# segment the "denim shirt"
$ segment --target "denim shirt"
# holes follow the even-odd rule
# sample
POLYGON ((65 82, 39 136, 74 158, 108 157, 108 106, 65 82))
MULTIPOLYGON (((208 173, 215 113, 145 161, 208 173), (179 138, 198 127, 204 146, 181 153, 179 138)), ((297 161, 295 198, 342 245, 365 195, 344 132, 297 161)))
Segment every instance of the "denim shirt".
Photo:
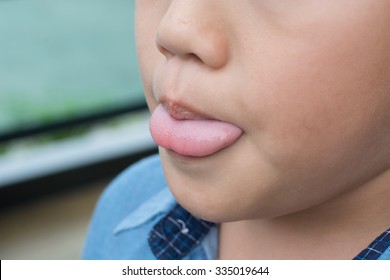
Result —
MULTIPOLYGON (((127 169, 113 181, 100 198, 91 221, 83 254, 83 259, 127 259, 131 260, 156 259, 148 243, 148 237, 154 225, 166 215, 177 203, 166 184, 159 156, 156 155, 143 160, 127 169)), ((217 255, 217 227, 212 227, 206 236, 182 259, 215 259, 217 255)))
MULTIPOLYGON (((116 178, 104 192, 99 200, 91 221, 83 253, 83 259, 126 259, 131 260, 156 259, 148 242, 148 237, 156 224, 164 218, 177 204, 168 187, 165 180, 159 156, 156 155, 143 160, 129 168, 116 178)), ((194 260, 199 259, 216 259, 218 252, 218 229, 214 225, 207 233, 204 238, 195 244, 189 253, 182 258, 194 260)), ((383 240, 376 240, 358 256, 362 259, 375 253, 377 259, 390 259, 390 230, 381 235, 383 240), (381 247, 380 253, 375 249, 381 247)))

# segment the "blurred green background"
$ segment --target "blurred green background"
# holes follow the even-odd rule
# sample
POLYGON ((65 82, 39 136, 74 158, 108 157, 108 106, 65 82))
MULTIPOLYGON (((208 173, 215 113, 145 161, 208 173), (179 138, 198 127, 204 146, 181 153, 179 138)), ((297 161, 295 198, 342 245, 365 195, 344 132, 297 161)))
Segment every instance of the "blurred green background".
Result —
POLYGON ((145 105, 137 62, 134 37, 134 0, 0 0, 0 248, 0 259, 76 259, 80 258, 87 228, 95 204, 104 187, 122 170, 140 158, 157 151, 148 129, 149 113, 145 105), (91 115, 95 117, 93 122, 80 122, 76 125, 58 128, 58 124, 91 115), (30 131, 29 136, 14 138, 17 131, 30 131), (122 112, 103 119, 95 116, 108 116, 103 112, 117 112, 122 112), (56 122, 58 130, 47 131, 47 127, 56 122), (141 110, 129 112, 132 106, 141 110), (31 134, 37 127, 40 133, 31 134))
POLYGON ((28 0, 0 0, 0 134, 11 130, 28 127, 113 108, 134 102, 143 102, 142 89, 136 62, 133 26, 134 0, 28 0))

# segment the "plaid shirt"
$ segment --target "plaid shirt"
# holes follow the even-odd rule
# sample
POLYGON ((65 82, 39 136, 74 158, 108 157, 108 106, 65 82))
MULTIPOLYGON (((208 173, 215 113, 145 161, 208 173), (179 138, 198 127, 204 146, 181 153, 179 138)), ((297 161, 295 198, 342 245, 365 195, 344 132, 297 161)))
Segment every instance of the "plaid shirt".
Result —
POLYGON ((187 255, 206 235, 214 224, 197 218, 193 216, 178 204, 177 204, 171 212, 170 212, 154 226, 149 235, 148 241, 151 249, 157 259, 168 260, 172 260, 181 259, 187 255))
POLYGON ((370 245, 354 258, 354 260, 376 260, 389 248, 390 244, 390 228, 382 234, 373 241, 370 245))
MULTIPOLYGON (((215 224, 198 219, 193 216, 178 204, 171 211, 155 225, 150 232, 148 240, 150 248, 157 259, 166 260, 174 260, 181 259, 187 255, 206 235, 212 226, 215 226, 215 224)), ((376 260, 390 247, 390 228, 378 237, 365 249, 354 258, 354 260, 376 260)))

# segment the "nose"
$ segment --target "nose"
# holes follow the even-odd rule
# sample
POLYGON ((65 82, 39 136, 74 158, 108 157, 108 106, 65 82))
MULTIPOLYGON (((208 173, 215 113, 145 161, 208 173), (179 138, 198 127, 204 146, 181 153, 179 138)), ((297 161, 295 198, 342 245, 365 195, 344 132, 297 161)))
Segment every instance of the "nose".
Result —
POLYGON ((194 56, 203 63, 212 68, 221 68, 226 64, 229 58, 229 45, 227 29, 224 25, 221 19, 221 15, 214 1, 206 0, 172 0, 162 20, 159 25, 156 36, 156 42, 158 50, 168 59, 174 56, 187 57, 194 56))

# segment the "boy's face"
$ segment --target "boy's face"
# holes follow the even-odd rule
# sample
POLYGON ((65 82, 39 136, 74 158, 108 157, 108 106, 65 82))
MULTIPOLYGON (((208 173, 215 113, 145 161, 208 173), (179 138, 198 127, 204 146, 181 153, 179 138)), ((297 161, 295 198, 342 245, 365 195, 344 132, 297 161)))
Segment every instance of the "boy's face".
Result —
POLYGON ((164 148, 159 148, 169 186, 180 203, 194 214, 202 218, 219 222, 278 216, 311 207, 364 184, 390 167, 390 1, 354 0, 301 0, 297 1, 281 0, 142 0, 137 2, 137 44, 145 93, 151 112, 164 100, 186 111, 186 105, 194 110, 188 116, 196 117, 199 112, 235 125, 243 130, 241 137, 229 146, 206 157, 181 156, 164 148))

